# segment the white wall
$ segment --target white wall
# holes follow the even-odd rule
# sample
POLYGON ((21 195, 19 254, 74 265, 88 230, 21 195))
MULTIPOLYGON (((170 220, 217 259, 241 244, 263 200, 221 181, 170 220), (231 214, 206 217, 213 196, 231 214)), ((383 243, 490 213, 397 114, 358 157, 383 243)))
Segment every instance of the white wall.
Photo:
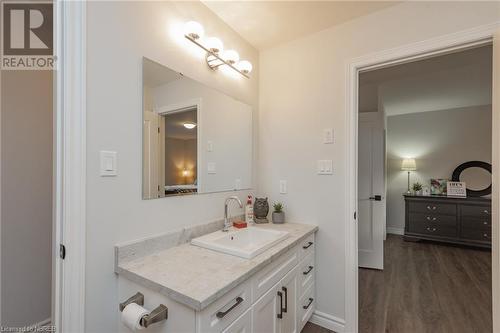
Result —
POLYGON ((437 178, 450 179, 454 169, 459 165, 465 162, 475 160, 491 163, 492 146, 491 142, 492 130, 492 122, 491 105, 487 106, 466 108, 393 116, 387 117, 387 152, 388 156, 387 185, 387 225, 389 232, 395 228, 400 230, 404 228, 404 200, 402 195, 407 189, 407 173, 401 170, 402 158, 415 158, 417 163, 417 171, 411 173, 411 185, 417 181, 428 187, 431 178, 437 178))
POLYGON ((1 326, 22 326, 31 325, 49 319, 51 315, 52 253, 52 152, 53 146, 52 71, 27 71, 2 71, 1 112, 1 240, 1 326))
POLYGON ((345 298, 344 294, 345 278, 345 226, 352 212, 346 212, 345 190, 347 173, 345 169, 346 153, 346 89, 345 85, 346 65, 353 58, 500 20, 500 3, 494 2, 406 2, 372 14, 282 45, 261 53, 260 61, 259 156, 259 193, 269 195, 271 201, 278 200, 284 201, 289 221, 319 224, 320 229, 317 244, 317 310, 334 317, 341 323, 345 315, 345 298), (315 161, 319 159, 334 159, 334 176, 317 176, 315 161), (327 127, 333 127, 335 131, 335 145, 322 145, 322 130, 327 127), (279 195, 279 179, 288 179, 288 195, 279 195))
MULTIPOLYGON (((118 321, 117 277, 113 271, 114 256, 113 247, 116 243, 153 235, 187 225, 223 218, 223 201, 228 193, 173 197, 155 200, 141 200, 142 164, 142 107, 141 103, 142 89, 142 57, 145 56, 249 104, 256 110, 258 91, 258 53, 200 3, 196 2, 87 2, 87 251, 86 274, 86 333, 103 333, 116 332, 118 321), (228 48, 233 48, 254 64, 255 71, 250 79, 209 70, 204 62, 204 56, 186 40, 182 36, 182 25, 189 20, 195 20, 203 24, 207 34, 219 36, 228 48), (99 178, 99 150, 114 150, 118 152, 118 177, 99 178)), ((249 191, 240 191, 239 195, 243 199, 249 191)))

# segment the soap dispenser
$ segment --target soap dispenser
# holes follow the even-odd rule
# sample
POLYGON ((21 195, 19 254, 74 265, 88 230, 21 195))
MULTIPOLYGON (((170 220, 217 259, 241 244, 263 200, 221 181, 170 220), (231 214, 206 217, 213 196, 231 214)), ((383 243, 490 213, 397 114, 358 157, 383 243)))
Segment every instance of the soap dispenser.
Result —
POLYGON ((247 201, 245 208, 245 221, 248 225, 249 224, 254 222, 253 215, 253 209, 252 196, 248 194, 247 201))

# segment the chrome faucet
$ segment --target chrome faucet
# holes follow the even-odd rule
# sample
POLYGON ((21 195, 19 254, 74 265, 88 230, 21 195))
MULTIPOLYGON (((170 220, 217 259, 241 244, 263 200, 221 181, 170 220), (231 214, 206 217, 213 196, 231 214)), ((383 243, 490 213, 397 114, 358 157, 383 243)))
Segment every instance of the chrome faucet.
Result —
POLYGON ((228 204, 231 200, 235 200, 239 204, 240 208, 243 208, 243 205, 239 198, 235 196, 231 196, 231 197, 226 198, 224 208, 224 226, 222 230, 223 232, 227 232, 231 226, 231 224, 228 217, 228 204))

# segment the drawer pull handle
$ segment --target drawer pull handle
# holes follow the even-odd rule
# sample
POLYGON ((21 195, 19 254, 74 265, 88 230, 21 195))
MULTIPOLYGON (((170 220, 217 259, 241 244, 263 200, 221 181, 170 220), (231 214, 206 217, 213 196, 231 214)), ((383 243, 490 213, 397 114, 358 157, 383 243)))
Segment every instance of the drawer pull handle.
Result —
POLYGON ((488 210, 484 210, 483 212, 488 215, 489 213, 489 211, 488 210))
POLYGON ((235 304, 232 305, 228 310, 224 311, 225 312, 220 311, 216 313, 216 317, 220 319, 224 318, 227 314, 235 308, 245 300, 241 297, 237 297, 236 300, 235 304))
POLYGON ((485 221, 484 220, 483 225, 488 225, 488 223, 489 222, 485 221))
POLYGON ((308 270, 303 272, 303 275, 307 275, 313 270, 313 266, 308 266, 308 270))
POLYGON ((280 319, 284 318, 283 317, 283 296, 282 292, 278 291, 277 294, 280 298, 280 313, 277 314, 277 318, 280 319))
POLYGON ((431 206, 427 206, 427 209, 430 210, 436 210, 437 207, 436 206, 432 206, 431 208, 431 206))
POLYGON ((314 243, 309 241, 306 246, 305 244, 303 247, 303 249, 306 249, 313 245, 313 244, 314 243))
POLYGON ((489 239, 490 238, 488 234, 486 232, 485 234, 484 232, 483 237, 489 239))
POLYGON ((427 231, 431 232, 435 232, 437 229, 434 227, 430 228, 432 227, 427 227, 427 229, 426 227, 427 231))
POLYGON ((435 221, 438 219, 436 217, 432 217, 432 218, 429 216, 428 216, 425 218, 429 221, 435 221))
POLYGON ((287 300, 287 289, 286 287, 282 287, 283 292, 284 290, 285 300, 285 306, 286 307, 282 308, 282 312, 287 313, 288 308, 287 303, 288 303, 287 300))
POLYGON ((309 300, 308 304, 303 306, 303 309, 308 309, 312 303, 314 299, 313 298, 309 298, 309 300))

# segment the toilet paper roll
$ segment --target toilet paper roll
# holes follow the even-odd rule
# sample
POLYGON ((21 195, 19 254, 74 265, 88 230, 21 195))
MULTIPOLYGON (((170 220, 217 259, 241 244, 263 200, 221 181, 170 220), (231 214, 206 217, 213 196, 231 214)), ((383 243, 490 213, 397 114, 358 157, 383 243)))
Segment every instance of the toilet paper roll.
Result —
POLYGON ((140 325, 140 321, 143 316, 149 313, 145 308, 135 303, 132 303, 127 305, 124 309, 122 313, 121 319, 124 325, 131 330, 135 331, 143 329, 143 326, 140 325))

